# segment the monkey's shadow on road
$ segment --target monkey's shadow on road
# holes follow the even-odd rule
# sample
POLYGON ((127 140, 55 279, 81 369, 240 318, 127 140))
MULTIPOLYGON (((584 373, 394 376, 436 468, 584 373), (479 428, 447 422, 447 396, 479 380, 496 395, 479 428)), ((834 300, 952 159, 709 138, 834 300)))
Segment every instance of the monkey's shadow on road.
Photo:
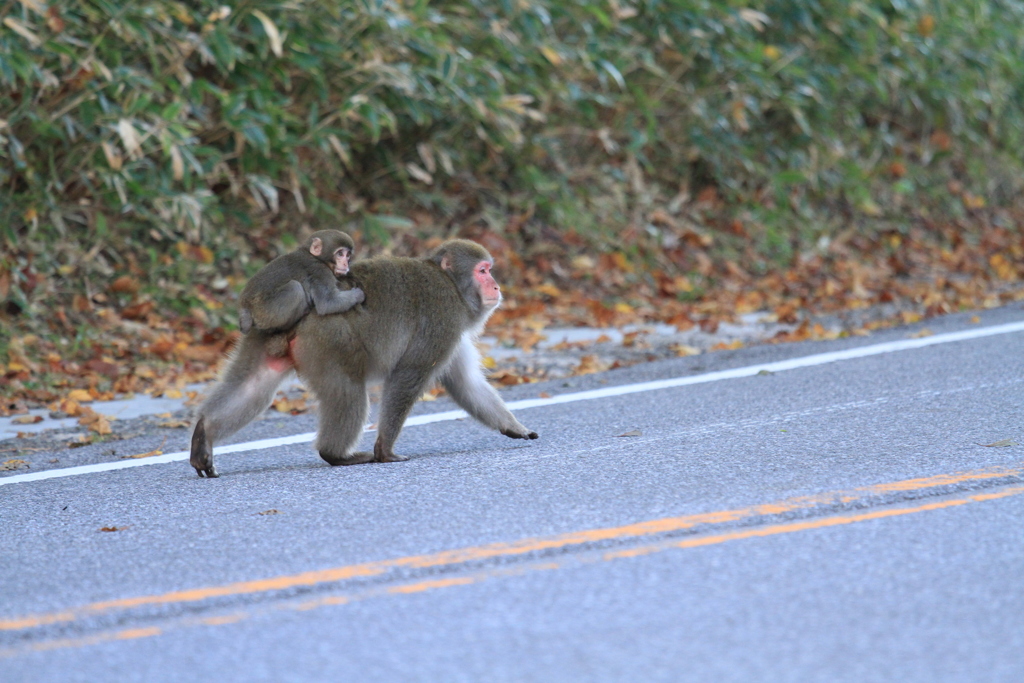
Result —
POLYGON ((294 472, 305 472, 315 470, 363 471, 368 467, 394 469, 423 460, 432 460, 465 456, 495 454, 495 455, 527 450, 536 446, 530 443, 520 443, 493 448, 485 448, 473 447, 454 450, 428 450, 418 451, 414 448, 401 452, 410 458, 408 462, 396 463, 366 463, 358 465, 333 467, 318 458, 289 463, 269 464, 248 467, 240 466, 236 468, 221 467, 219 479, 228 479, 249 475, 294 472))

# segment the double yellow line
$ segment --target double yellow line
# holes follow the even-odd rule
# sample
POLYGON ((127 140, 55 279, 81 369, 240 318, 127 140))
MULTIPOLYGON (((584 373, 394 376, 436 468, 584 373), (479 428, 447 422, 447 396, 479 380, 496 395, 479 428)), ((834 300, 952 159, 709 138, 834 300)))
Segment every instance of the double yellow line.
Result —
MULTIPOLYGON (((884 497, 907 492, 929 492, 944 487, 1004 479, 1010 482, 1024 475, 1024 466, 998 467, 899 481, 734 509, 652 520, 638 523, 507 542, 482 545, 267 578, 151 595, 96 602, 62 611, 0 619, 0 631, 16 632, 149 606, 185 605, 222 597, 266 594, 302 587, 341 585, 350 580, 379 577, 408 570, 436 569, 471 572, 458 577, 407 581, 384 587, 374 587, 283 606, 287 609, 306 610, 384 595, 405 594, 474 583, 491 578, 561 568, 567 562, 539 560, 512 568, 473 570, 473 565, 498 558, 515 558, 557 550, 587 549, 591 544, 613 541, 649 543, 599 552, 593 562, 642 556, 667 550, 701 547, 742 539, 764 537, 944 509, 1024 494, 1024 485, 1009 484, 997 490, 966 495, 913 506, 895 507, 860 513, 832 515, 810 520, 751 527, 716 534, 692 535, 682 539, 651 539, 670 533, 750 520, 853 503, 885 503, 884 497)), ((152 627, 123 630, 74 639, 52 640, 30 644, 26 650, 36 651, 160 635, 164 629, 152 627)), ((233 624, 252 615, 242 613, 180 620, 181 626, 233 624)), ((0 657, 16 655, 26 649, 0 650, 0 657)))

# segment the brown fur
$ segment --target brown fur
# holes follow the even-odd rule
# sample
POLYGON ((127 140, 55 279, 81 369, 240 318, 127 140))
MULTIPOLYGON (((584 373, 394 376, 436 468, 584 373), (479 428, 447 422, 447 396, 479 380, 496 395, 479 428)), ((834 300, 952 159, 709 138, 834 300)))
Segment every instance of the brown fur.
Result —
MULTIPOLYGON (((433 380, 439 379, 457 403, 478 420, 512 438, 536 439, 537 435, 518 422, 484 378, 473 342, 494 308, 485 307, 473 277, 473 266, 493 260, 482 246, 463 240, 446 241, 430 259, 377 258, 352 265, 352 274, 366 292, 366 305, 337 316, 307 316, 297 325, 294 358, 298 372, 320 400, 317 447, 323 459, 333 465, 405 460, 392 450, 411 407, 433 380), (366 384, 376 379, 384 382, 377 440, 372 453, 353 453, 366 419, 368 407, 366 384)), ((200 475, 216 476, 212 455, 212 442, 243 426, 260 405, 264 410, 285 373, 271 376, 267 364, 267 337, 247 334, 214 395, 200 407, 190 461, 200 475)))

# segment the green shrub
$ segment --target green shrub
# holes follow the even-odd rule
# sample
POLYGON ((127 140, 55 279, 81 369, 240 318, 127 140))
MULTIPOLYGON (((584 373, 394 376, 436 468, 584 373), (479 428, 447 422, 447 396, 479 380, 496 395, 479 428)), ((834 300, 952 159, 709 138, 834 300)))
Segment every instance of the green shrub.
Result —
POLYGON ((656 209, 675 214, 709 187, 764 227, 759 247, 784 259, 794 236, 806 237, 854 216, 906 218, 922 210, 960 211, 1009 200, 1019 188, 1024 117, 1024 4, 1018 1, 892 0, 786 0, 740 3, 699 0, 478 0, 430 3, 425 0, 253 0, 229 7, 204 2, 6 2, 0 36, 0 220, 9 272, 31 261, 43 272, 114 272, 133 259, 152 275, 176 276, 158 256, 173 242, 209 245, 217 259, 248 251, 244 237, 265 253, 304 222, 332 222, 360 227, 364 238, 384 241, 396 230, 409 229, 412 210, 443 225, 482 221, 502 225, 511 212, 541 224, 599 234, 646 221, 656 209))

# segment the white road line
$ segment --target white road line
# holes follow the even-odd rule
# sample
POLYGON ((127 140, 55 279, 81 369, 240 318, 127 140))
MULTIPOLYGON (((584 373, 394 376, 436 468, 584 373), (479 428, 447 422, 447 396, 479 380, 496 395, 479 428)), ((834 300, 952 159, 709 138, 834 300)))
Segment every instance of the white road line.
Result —
MULTIPOLYGON (((778 372, 938 345, 1024 331, 1024 321, 1007 324, 865 346, 690 376, 625 385, 559 395, 553 397, 512 401, 507 404, 510 409, 519 410, 597 399, 753 376, 763 371, 778 372)), ((0 478, 0 486, 70 476, 187 460, 189 456, 188 450, 145 458, 57 469, 0 478)), ((215 455, 270 448, 314 441, 315 433, 310 432, 292 436, 260 440, 214 448, 215 455)), ((460 409, 408 418, 405 425, 412 426, 466 418, 468 414, 460 409)))

